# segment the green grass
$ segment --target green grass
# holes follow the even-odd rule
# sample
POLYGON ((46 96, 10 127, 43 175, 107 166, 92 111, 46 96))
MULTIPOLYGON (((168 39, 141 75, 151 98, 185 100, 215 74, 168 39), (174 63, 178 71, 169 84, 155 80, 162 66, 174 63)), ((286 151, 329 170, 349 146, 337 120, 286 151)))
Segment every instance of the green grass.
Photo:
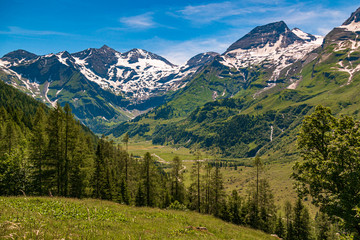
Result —
POLYGON ((276 239, 262 232, 248 228, 227 223, 212 216, 186 211, 164 210, 149 208, 140 208, 122 205, 107 201, 93 200, 88 199, 82 200, 59 198, 19 197, 0 197, 0 238, 3 239, 276 239), (206 227, 203 230, 197 229, 197 227, 206 227))
MULTIPOLYGON (((274 161, 273 159, 269 160, 264 156, 262 160, 266 162, 263 175, 260 177, 265 177, 269 180, 272 191, 274 195, 275 204, 279 207, 278 211, 282 211, 284 205, 287 200, 295 204, 297 197, 296 191, 293 188, 293 181, 290 177, 294 161, 274 161)), ((184 182, 185 186, 189 187, 191 183, 190 172, 196 158, 190 149, 182 147, 178 148, 168 146, 152 145, 150 141, 141 141, 137 142, 129 142, 129 152, 136 156, 142 156, 147 152, 153 155, 155 160, 160 161, 155 155, 159 156, 166 162, 170 163, 173 158, 177 156, 182 160, 185 167, 184 178, 184 182)), ((242 197, 246 197, 251 185, 255 181, 254 168, 250 166, 252 165, 253 158, 233 159, 227 159, 221 158, 222 161, 230 160, 244 163, 246 166, 238 166, 236 171, 233 167, 222 167, 220 171, 223 176, 225 190, 228 195, 234 190, 238 190, 242 197)), ((314 217, 318 209, 308 201, 304 203, 310 209, 310 214, 314 217)), ((202 159, 214 160, 216 158, 208 153, 202 152, 202 159)), ((290 160, 299 160, 299 155, 294 159, 290 160)))
MULTIPOLYGON (((196 158, 192 150, 184 147, 179 147, 158 145, 154 145, 149 141, 141 141, 135 142, 131 141, 128 146, 128 149, 129 153, 134 155, 135 156, 139 156, 143 157, 146 152, 150 152, 151 154, 155 154, 167 162, 171 162, 174 157, 177 156, 182 160, 195 160, 196 158)), ((202 154, 202 158, 207 159, 212 159, 212 156, 203 151, 202 154)))

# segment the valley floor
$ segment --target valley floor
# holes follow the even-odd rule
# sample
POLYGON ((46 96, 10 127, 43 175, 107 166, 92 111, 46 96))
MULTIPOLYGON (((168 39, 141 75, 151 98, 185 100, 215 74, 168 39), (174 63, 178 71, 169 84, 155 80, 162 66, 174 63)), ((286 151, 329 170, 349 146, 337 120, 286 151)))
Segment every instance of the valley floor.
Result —
MULTIPOLYGON (((267 178, 270 184, 274 196, 275 204, 279 207, 279 211, 283 212, 283 207, 286 201, 289 201, 294 204, 297 198, 297 195, 293 187, 293 181, 291 178, 292 168, 294 164, 294 161, 288 162, 280 162, 268 163, 265 164, 263 173, 260 176, 260 178, 267 178)), ((191 181, 190 172, 193 164, 196 158, 192 150, 183 147, 175 148, 170 146, 152 145, 151 142, 140 141, 138 142, 130 142, 128 148, 130 153, 136 156, 144 156, 145 152, 150 152, 154 159, 157 161, 170 166, 172 160, 176 155, 183 161, 185 185, 188 187, 191 181)), ((242 159, 224 159, 219 158, 222 162, 237 163, 245 166, 238 166, 236 170, 234 167, 221 167, 221 172, 223 176, 225 190, 228 195, 234 190, 238 190, 242 197, 248 196, 247 195, 250 185, 254 183, 255 177, 252 158, 242 159)), ((310 199, 305 199, 304 203, 308 208, 311 216, 314 217, 318 209, 311 203, 310 199)), ((205 161, 217 160, 217 158, 207 153, 202 152, 201 158, 205 161)), ((266 162, 266 158, 261 159, 266 162)))

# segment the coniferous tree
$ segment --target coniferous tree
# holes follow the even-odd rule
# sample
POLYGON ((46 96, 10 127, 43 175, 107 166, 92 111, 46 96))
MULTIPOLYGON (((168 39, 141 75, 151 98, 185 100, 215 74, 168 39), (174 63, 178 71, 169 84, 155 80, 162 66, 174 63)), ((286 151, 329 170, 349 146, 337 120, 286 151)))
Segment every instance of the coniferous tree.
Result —
POLYGON ((211 183, 212 194, 211 198, 211 213, 215 215, 215 216, 219 216, 220 214, 222 204, 221 203, 223 202, 225 194, 224 191, 223 181, 222 176, 220 172, 220 167, 218 166, 216 166, 214 170, 214 172, 212 176, 211 183))
POLYGON ((5 128, 4 141, 4 148, 8 155, 10 155, 12 151, 12 150, 16 148, 19 140, 19 136, 18 135, 20 134, 19 130, 14 122, 10 120, 11 121, 8 121, 5 128))
POLYGON ((129 161, 128 148, 129 138, 130 140, 128 133, 126 132, 124 136, 122 141, 123 141, 126 147, 126 152, 127 154, 125 160, 125 180, 128 181, 128 169, 129 165, 128 167, 129 161))
POLYGON ((258 196, 260 216, 260 224, 259 222, 260 229, 264 231, 269 233, 273 231, 274 226, 276 223, 276 207, 274 202, 274 198, 271 190, 270 185, 267 180, 268 179, 261 179, 259 182, 259 196, 258 196))
POLYGON ((135 199, 135 205, 138 206, 144 206, 146 205, 146 201, 144 193, 142 188, 142 184, 143 183, 139 182, 137 191, 135 199))
POLYGON ((243 224, 243 220, 241 216, 241 199, 236 190, 233 190, 231 196, 230 194, 229 203, 229 207, 230 219, 232 223, 237 224, 243 224))
POLYGON ((77 124, 73 126, 74 128, 72 132, 75 134, 71 136, 77 136, 77 138, 74 138, 75 142, 71 144, 70 151, 71 149, 71 160, 69 168, 69 193, 71 197, 75 197, 79 198, 83 197, 85 190, 85 181, 87 173, 84 167, 86 164, 90 164, 90 158, 92 158, 92 151, 87 143, 87 138, 80 130, 81 126, 78 122, 77 124))
POLYGON ((99 142, 95 156, 95 170, 93 178, 93 183, 94 187, 93 196, 96 198, 106 199, 110 200, 111 199, 110 192, 111 192, 110 185, 109 173, 107 164, 108 164, 107 158, 109 153, 108 150, 106 141, 105 141, 103 137, 99 142))
POLYGON ((202 206, 204 212, 206 213, 210 213, 211 211, 211 207, 212 201, 211 196, 212 198, 212 188, 211 184, 212 184, 211 180, 212 174, 212 164, 209 164, 209 163, 204 166, 205 174, 203 175, 202 186, 203 184, 202 191, 203 192, 202 197, 203 201, 202 206))
POLYGON ((201 212, 201 174, 202 164, 200 159, 201 157, 200 151, 196 153, 196 158, 195 162, 192 167, 191 177, 193 182, 190 187, 190 201, 195 209, 199 212, 201 212))
POLYGON ((259 177, 261 176, 259 176, 262 169, 262 165, 263 165, 261 160, 259 156, 256 156, 254 160, 254 165, 256 169, 256 204, 258 208, 259 204, 259 177))
MULTIPOLYGON (((290 224, 292 220, 292 206, 291 202, 287 200, 285 203, 284 209, 286 222, 286 230, 287 234, 290 229, 290 224)), ((288 239, 287 237, 286 239, 288 239)))
POLYGON ((64 167, 63 148, 64 150, 63 143, 63 117, 64 113, 60 105, 58 103, 55 108, 51 110, 50 114, 47 128, 47 132, 49 137, 49 142, 47 152, 47 158, 48 158, 46 162, 47 166, 47 175, 51 181, 49 185, 49 191, 55 188, 57 195, 61 195, 63 192, 63 179, 64 167))
POLYGON ((178 156, 174 156, 172 164, 171 177, 171 193, 173 201, 178 201, 179 203, 183 203, 184 201, 184 188, 183 181, 184 179, 182 169, 183 171, 183 166, 182 162, 178 156))
POLYGON ((154 189, 155 191, 154 180, 154 163, 152 158, 149 152, 146 152, 144 156, 144 162, 143 169, 144 174, 143 179, 144 177, 144 182, 146 198, 146 205, 149 206, 153 206, 154 204, 154 200, 155 194, 154 189))
POLYGON ((125 180, 123 179, 121 182, 120 188, 121 198, 122 202, 128 205, 130 204, 130 197, 128 191, 127 185, 125 180))
POLYGON ((294 207, 294 215, 293 226, 294 236, 293 236, 295 240, 306 240, 311 238, 310 233, 310 219, 309 214, 307 208, 303 205, 302 201, 299 197, 294 207))
POLYGON ((48 141, 48 137, 46 133, 46 126, 47 118, 44 110, 41 105, 37 110, 34 119, 33 133, 30 140, 30 158, 32 163, 34 167, 33 176, 33 186, 35 194, 41 195, 45 194, 44 189, 45 182, 44 175, 44 169, 46 158, 46 152, 48 141))
POLYGON ((71 112, 71 108, 67 102, 64 107, 64 135, 64 143, 65 141, 64 148, 64 177, 63 175, 64 181, 64 186, 63 195, 66 196, 68 195, 69 185, 69 174, 70 170, 69 168, 70 164, 69 147, 71 146, 70 139, 73 136, 70 136, 73 130, 73 117, 71 112))
POLYGON ((281 216, 280 214, 277 220, 275 229, 275 233, 278 237, 283 238, 285 237, 285 227, 283 223, 283 221, 281 216))
POLYGON ((294 222, 290 221, 288 227, 287 226, 286 236, 286 240, 294 240, 296 237, 294 231, 293 223, 294 222))

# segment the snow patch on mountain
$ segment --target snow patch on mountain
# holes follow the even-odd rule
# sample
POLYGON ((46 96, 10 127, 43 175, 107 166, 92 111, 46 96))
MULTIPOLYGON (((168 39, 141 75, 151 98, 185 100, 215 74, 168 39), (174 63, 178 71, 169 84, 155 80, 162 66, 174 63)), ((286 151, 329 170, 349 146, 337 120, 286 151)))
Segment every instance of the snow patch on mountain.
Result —
MULTIPOLYGON (((221 63, 227 66, 232 67, 239 69, 244 68, 251 67, 255 65, 266 64, 274 68, 268 87, 272 87, 276 85, 276 81, 278 78, 281 71, 292 64, 295 61, 303 58, 305 55, 321 45, 323 41, 323 38, 319 36, 315 36, 315 40, 311 41, 297 41, 285 47, 282 47, 282 43, 284 38, 281 34, 278 41, 272 44, 268 42, 265 46, 248 49, 237 49, 230 51, 223 55, 221 63)), ((300 33, 301 30, 296 30, 295 32, 300 35, 301 38, 306 37, 304 34, 300 33)))
POLYGON ((356 32, 360 31, 360 22, 356 22, 356 20, 352 21, 350 24, 344 25, 339 26, 338 28, 342 28, 346 30, 347 31, 356 32))
MULTIPOLYGON (((340 41, 337 43, 337 47, 333 50, 336 52, 349 49, 350 50, 346 56, 350 59, 351 54, 359 49, 360 45, 358 39, 359 35, 357 33, 355 39, 355 40, 348 39, 344 41, 340 41)), ((354 74, 359 71, 360 71, 360 65, 358 65, 354 66, 352 61, 348 61, 347 65, 344 64, 344 61, 340 61, 339 63, 338 61, 339 68, 335 68, 336 70, 348 73, 349 77, 347 83, 342 86, 347 85, 348 85, 352 82, 354 74)), ((355 20, 349 24, 355 23, 355 20)), ((356 23, 360 25, 360 22, 356 23)))
POLYGON ((57 99, 55 101, 51 101, 48 97, 48 94, 50 82, 46 81, 48 82, 45 82, 44 87, 44 96, 47 102, 48 102, 54 107, 56 107, 57 99))
POLYGON ((55 55, 58 59, 59 61, 60 62, 65 65, 68 66, 69 66, 66 61, 69 59, 67 57, 63 57, 64 53, 65 52, 61 52, 55 55))

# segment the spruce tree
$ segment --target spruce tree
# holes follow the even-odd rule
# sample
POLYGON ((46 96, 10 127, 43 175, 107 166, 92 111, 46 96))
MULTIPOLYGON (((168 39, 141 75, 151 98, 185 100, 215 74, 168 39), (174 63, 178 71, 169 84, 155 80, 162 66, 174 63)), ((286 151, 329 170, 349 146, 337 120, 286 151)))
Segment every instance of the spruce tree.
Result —
POLYGON ((142 189, 142 184, 143 183, 139 182, 137 191, 135 199, 135 205, 139 207, 141 206, 145 206, 146 205, 146 201, 143 190, 142 189))
POLYGON ((47 134, 49 137, 49 142, 47 152, 47 159, 46 163, 48 171, 47 172, 48 177, 52 180, 49 187, 49 191, 56 189, 57 196, 63 194, 64 158, 63 129, 64 125, 63 124, 64 114, 61 107, 58 103, 55 108, 51 110, 47 127, 47 134))
POLYGON ((153 161, 151 156, 149 152, 147 152, 144 156, 144 171, 145 177, 144 181, 146 197, 146 205, 148 206, 152 206, 153 204, 153 195, 154 193, 152 191, 152 168, 153 161))
POLYGON ((122 202, 128 205, 130 204, 130 197, 128 192, 128 188, 125 180, 123 179, 121 182, 120 188, 121 198, 122 202))
POLYGON ((178 201, 179 203, 183 203, 184 201, 184 192, 183 179, 184 181, 183 172, 183 166, 182 162, 178 156, 174 156, 172 163, 171 178, 171 190, 172 200, 174 201, 178 201))
POLYGON ((48 137, 46 133, 46 126, 47 118, 44 110, 41 105, 37 110, 34 119, 34 123, 32 135, 30 141, 30 159, 34 167, 33 176, 33 183, 35 194, 40 195, 45 194, 44 190, 45 184, 45 177, 44 170, 46 158, 46 152, 48 141, 48 137))
POLYGON ((129 159, 128 148, 129 138, 130 140, 128 133, 126 132, 122 140, 126 147, 126 151, 127 155, 126 153, 125 164, 125 179, 127 183, 128 180, 128 169, 129 159))
POLYGON ((275 233, 278 237, 283 238, 285 237, 285 227, 283 223, 283 221, 281 215, 279 215, 279 218, 278 216, 275 229, 275 233))
POLYGON ((212 194, 211 199, 211 213, 215 215, 215 216, 219 216, 221 209, 222 203, 225 195, 224 190, 222 175, 220 172, 220 167, 217 165, 212 176, 211 183, 212 194))
POLYGON ((229 203, 229 207, 230 221, 235 224, 243 224, 243 220, 241 217, 241 199, 239 196, 237 191, 235 190, 233 190, 231 196, 230 194, 229 203))
POLYGON ((191 189, 197 191, 192 194, 196 199, 197 200, 193 199, 191 200, 196 202, 196 210, 201 213, 201 175, 202 166, 201 159, 200 161, 201 156, 200 152, 196 152, 196 158, 195 162, 192 167, 191 177, 193 181, 191 189))
POLYGON ((287 200, 285 203, 284 209, 286 222, 286 231, 288 232, 290 228, 290 224, 292 221, 292 206, 291 202, 287 200))
POLYGON ((66 196, 68 195, 69 185, 69 171, 70 173, 69 167, 70 163, 69 149, 70 145, 71 131, 73 131, 73 119, 71 111, 71 109, 68 103, 66 103, 64 107, 64 120, 65 124, 64 129, 64 143, 65 141, 64 148, 64 188, 63 195, 66 196))
POLYGON ((303 240, 311 239, 310 238, 310 219, 309 214, 307 208, 303 205, 302 201, 299 197, 294 207, 294 220, 293 227, 294 235, 294 239, 303 240))

